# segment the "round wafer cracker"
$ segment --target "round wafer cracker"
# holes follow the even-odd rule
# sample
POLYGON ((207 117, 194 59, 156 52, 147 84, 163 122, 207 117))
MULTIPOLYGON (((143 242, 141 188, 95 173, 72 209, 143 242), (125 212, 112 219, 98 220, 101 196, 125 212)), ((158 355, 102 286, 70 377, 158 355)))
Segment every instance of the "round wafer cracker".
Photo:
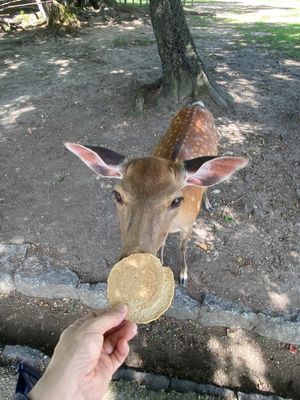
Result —
POLYGON ((114 307, 121 303, 127 304, 128 310, 127 319, 139 323, 145 324, 157 319, 170 307, 174 294, 174 278, 171 269, 162 266, 158 258, 148 253, 136 253, 118 262, 112 269, 108 278, 108 297, 110 306, 114 307))

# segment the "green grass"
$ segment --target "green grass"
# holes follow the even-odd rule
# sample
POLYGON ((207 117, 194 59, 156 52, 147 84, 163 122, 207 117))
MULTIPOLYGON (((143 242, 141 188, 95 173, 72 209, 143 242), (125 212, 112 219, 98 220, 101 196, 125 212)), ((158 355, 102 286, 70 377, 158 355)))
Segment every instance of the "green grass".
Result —
POLYGON ((128 39, 127 37, 123 36, 117 36, 113 41, 113 47, 120 48, 124 48, 128 47, 129 44, 128 39))
POLYGON ((289 4, 289 0, 286 1, 284 10, 273 6, 271 1, 268 9, 257 7, 237 7, 227 6, 224 2, 224 8, 216 11, 216 16, 213 12, 207 13, 203 12, 198 15, 187 15, 187 19, 190 26, 198 30, 200 37, 210 35, 210 30, 213 39, 215 35, 227 35, 231 43, 229 47, 232 49, 237 49, 247 45, 256 45, 258 49, 268 51, 276 56, 283 56, 295 59, 300 59, 300 3, 295 7, 295 3, 289 4), (209 28, 202 32, 201 28, 209 28), (211 29, 215 26, 215 30, 211 29))
POLYGON ((231 26, 241 34, 239 38, 234 39, 242 45, 246 45, 248 44, 257 45, 267 50, 276 50, 281 52, 287 56, 296 59, 300 59, 300 23, 292 23, 287 25, 267 22, 259 22, 248 24, 231 23, 231 21, 227 21, 231 26))
POLYGON ((139 46, 148 46, 156 43, 157 42, 153 39, 141 38, 134 38, 130 40, 130 44, 132 45, 139 46))
POLYGON ((211 13, 204 13, 201 15, 202 14, 197 15, 193 14, 194 15, 186 15, 186 19, 188 23, 189 24, 194 27, 197 26, 202 27, 206 27, 211 25, 217 21, 215 14, 211 13))
POLYGON ((256 45, 266 50, 277 51, 289 57, 296 59, 300 59, 300 2, 296 9, 292 7, 287 0, 286 9, 279 9, 274 6, 273 9, 270 2, 270 9, 266 10, 260 9, 253 9, 249 12, 244 11, 242 6, 238 15, 236 10, 230 10, 222 16, 220 16, 220 21, 239 32, 241 37, 234 39, 242 45, 252 44, 256 45))

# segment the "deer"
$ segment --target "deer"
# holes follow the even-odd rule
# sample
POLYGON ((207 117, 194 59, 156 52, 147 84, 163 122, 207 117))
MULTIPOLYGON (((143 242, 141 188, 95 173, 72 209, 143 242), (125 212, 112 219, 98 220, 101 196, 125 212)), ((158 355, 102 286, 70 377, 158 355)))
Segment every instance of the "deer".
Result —
POLYGON ((203 201, 206 208, 211 208, 206 192, 207 188, 220 183, 248 164, 248 159, 242 156, 217 156, 218 135, 213 116, 200 100, 192 105, 181 108, 173 119, 167 131, 161 138, 150 156, 129 159, 124 155, 113 150, 97 146, 65 143, 65 147, 77 156, 93 171, 102 178, 110 178, 119 180, 113 191, 119 218, 122 247, 119 260, 135 253, 150 253, 156 256, 160 252, 162 265, 164 248, 167 236, 171 233, 180 232, 180 265, 179 284, 184 287, 187 283, 188 271, 186 259, 187 245, 203 201))

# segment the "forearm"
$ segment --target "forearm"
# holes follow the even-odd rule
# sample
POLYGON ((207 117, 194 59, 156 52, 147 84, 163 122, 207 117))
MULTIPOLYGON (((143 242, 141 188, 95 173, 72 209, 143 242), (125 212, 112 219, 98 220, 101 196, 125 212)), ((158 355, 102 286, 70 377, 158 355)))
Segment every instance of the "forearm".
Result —
POLYGON ((73 380, 69 377, 63 376, 57 373, 57 371, 53 371, 51 367, 48 367, 44 374, 29 393, 27 397, 31 400, 59 400, 57 399, 66 400, 81 400, 80 389, 73 380))

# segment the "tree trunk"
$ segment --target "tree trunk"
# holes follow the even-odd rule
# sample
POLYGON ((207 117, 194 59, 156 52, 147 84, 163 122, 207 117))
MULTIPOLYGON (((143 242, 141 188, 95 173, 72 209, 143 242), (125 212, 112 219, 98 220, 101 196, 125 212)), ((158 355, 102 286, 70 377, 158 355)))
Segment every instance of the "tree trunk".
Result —
POLYGON ((63 30, 69 33, 75 33, 80 26, 80 22, 70 6, 66 6, 57 2, 56 0, 52 0, 54 1, 45 5, 45 10, 47 15, 48 21, 48 26, 51 30, 58 31, 63 30))
POLYGON ((162 85, 159 100, 170 102, 178 102, 186 97, 190 97, 194 100, 198 99, 203 96, 208 95, 219 105, 226 108, 232 100, 230 95, 224 92, 210 79, 203 63, 199 55, 185 19, 184 11, 180 0, 150 0, 150 12, 152 24, 157 43, 162 65, 162 85))

